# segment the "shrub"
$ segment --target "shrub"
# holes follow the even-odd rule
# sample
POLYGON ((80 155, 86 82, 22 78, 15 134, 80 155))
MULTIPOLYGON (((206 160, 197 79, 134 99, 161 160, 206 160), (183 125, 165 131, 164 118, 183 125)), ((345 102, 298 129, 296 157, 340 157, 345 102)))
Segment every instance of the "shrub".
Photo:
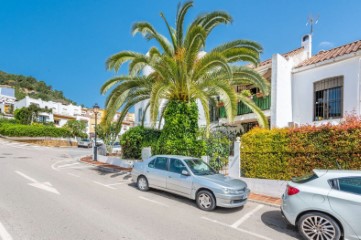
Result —
POLYGON ((311 126, 304 126, 294 129, 277 129, 267 130, 255 129, 242 136, 241 160, 242 174, 247 177, 251 177, 288 180, 292 177, 306 174, 317 168, 326 169, 336 169, 340 167, 342 169, 361 169, 361 118, 351 116, 346 118, 340 125, 324 125, 319 127, 311 126))
POLYGON ((72 133, 68 130, 63 128, 58 128, 49 126, 39 125, 26 125, 11 123, 6 123, 2 122, 1 124, 0 122, 0 134, 5 136, 14 137, 70 137, 72 133))
POLYGON ((198 122, 198 110, 196 102, 169 101, 167 107, 164 113, 164 117, 165 123, 160 137, 158 142, 158 146, 157 153, 164 154, 170 154, 192 156, 199 157, 205 154, 206 146, 204 141, 198 139, 199 135, 198 122))
POLYGON ((211 167, 218 171, 219 170, 228 163, 228 159, 230 152, 230 144, 231 142, 228 135, 218 130, 211 132, 207 138, 205 130, 203 128, 201 133, 204 140, 206 144, 206 155, 210 157, 210 159, 209 163, 211 167), (217 161, 218 157, 220 162, 217 161))
POLYGON ((154 149, 156 149, 157 142, 159 138, 161 131, 159 130, 146 128, 139 126, 130 129, 121 136, 121 138, 120 142, 122 147, 123 155, 124 158, 136 159, 140 159, 141 157, 141 151, 143 147, 152 147, 152 151, 154 154, 154 149))

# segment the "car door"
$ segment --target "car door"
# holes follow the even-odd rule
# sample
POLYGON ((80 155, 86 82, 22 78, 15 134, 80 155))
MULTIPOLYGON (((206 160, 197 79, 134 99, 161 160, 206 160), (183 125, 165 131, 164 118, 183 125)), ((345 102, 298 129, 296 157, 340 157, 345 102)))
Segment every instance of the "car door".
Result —
POLYGON ((152 187, 164 189, 166 188, 166 180, 168 176, 167 174, 168 172, 168 158, 164 157, 158 157, 149 162, 146 172, 146 176, 148 180, 149 185, 152 187))
POLYGON ((169 168, 167 180, 167 190, 183 196, 190 197, 191 193, 192 183, 193 176, 186 176, 181 174, 183 169, 184 170, 189 171, 181 160, 173 158, 169 158, 169 168))
POLYGON ((350 234, 356 239, 358 238, 361 239, 361 229, 360 225, 361 207, 361 177, 346 177, 344 178, 334 179, 330 181, 332 186, 332 189, 329 194, 329 200, 331 208, 346 221, 349 226, 353 229, 354 233, 350 234), (356 233, 356 236, 353 235, 356 233))

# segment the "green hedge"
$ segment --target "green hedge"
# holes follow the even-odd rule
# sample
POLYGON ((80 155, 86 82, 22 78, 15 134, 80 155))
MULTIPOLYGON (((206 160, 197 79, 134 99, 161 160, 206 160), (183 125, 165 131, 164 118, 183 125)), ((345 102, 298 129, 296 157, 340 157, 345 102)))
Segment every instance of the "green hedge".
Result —
POLYGON ((63 128, 58 128, 49 126, 39 125, 25 125, 1 121, 0 124, 0 134, 5 136, 14 137, 70 137, 72 133, 68 130, 63 128))
POLYGON ((157 149, 157 142, 162 131, 159 130, 141 127, 142 126, 138 126, 130 129, 122 135, 120 141, 122 148, 124 158, 137 159, 141 159, 141 151, 143 147, 151 147, 154 155, 154 149, 157 149))
POLYGON ((311 126, 305 126, 293 129, 276 129, 268 130, 256 128, 242 136, 241 159, 242 176, 255 178, 278 179, 288 180, 293 177, 306 174, 317 168, 320 169, 335 169, 339 168, 361 170, 361 119, 356 117, 349 117, 339 125, 334 126, 330 125, 324 125, 319 127, 311 126))
POLYGON ((205 154, 206 148, 206 142, 199 138, 198 117, 198 107, 195 101, 188 102, 178 101, 173 101, 167 102, 167 107, 164 113, 164 117, 165 123, 160 137, 158 142, 158 146, 157 153, 162 154, 169 154, 191 156, 199 157, 205 154))

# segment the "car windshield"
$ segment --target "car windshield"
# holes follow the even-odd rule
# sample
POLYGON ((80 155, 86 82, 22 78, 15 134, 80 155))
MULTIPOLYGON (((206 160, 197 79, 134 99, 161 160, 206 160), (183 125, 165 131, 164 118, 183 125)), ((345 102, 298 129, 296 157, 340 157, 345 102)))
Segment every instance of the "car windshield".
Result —
POLYGON ((214 170, 207 164, 201 160, 199 159, 187 159, 185 160, 184 160, 187 165, 195 175, 211 175, 216 174, 216 171, 214 170))
POLYGON ((85 142, 86 141, 91 141, 88 139, 82 139, 80 140, 85 142))

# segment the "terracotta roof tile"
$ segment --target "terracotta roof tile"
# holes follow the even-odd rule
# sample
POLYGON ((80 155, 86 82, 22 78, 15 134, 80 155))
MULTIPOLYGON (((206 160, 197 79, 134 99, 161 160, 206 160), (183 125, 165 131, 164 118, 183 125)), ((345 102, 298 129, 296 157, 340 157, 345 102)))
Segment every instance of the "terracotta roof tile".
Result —
MULTIPOLYGON (((282 54, 281 55, 287 59, 290 57, 291 57, 297 54, 302 51, 303 51, 304 47, 300 47, 300 48, 295 49, 289 52, 282 54)), ((260 65, 256 66, 258 67, 264 66, 272 62, 272 58, 268 59, 258 64, 260 65)))
POLYGON ((296 68, 302 67, 310 65, 334 58, 348 54, 359 51, 361 50, 361 40, 360 40, 344 45, 325 51, 321 51, 315 55, 299 64, 296 68))

